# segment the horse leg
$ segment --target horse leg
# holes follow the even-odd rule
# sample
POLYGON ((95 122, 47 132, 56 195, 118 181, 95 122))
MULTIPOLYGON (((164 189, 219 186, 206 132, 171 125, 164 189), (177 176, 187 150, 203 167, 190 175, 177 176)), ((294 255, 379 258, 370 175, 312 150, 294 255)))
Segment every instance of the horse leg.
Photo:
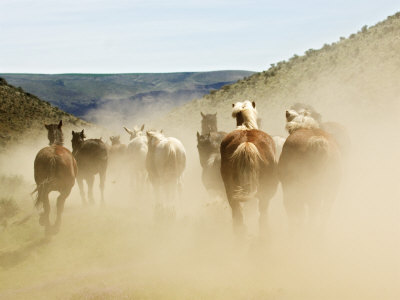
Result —
POLYGON ((88 186, 88 198, 90 203, 93 204, 94 204, 93 189, 94 179, 94 175, 90 175, 86 177, 86 181, 88 186))
POLYGON ((51 233, 55 234, 58 233, 61 223, 62 219, 62 215, 64 208, 64 204, 67 197, 69 196, 71 189, 68 189, 61 191, 60 194, 57 199, 57 217, 53 228, 53 232, 51 233))
POLYGON ((237 236, 242 237, 245 233, 245 229, 243 219, 242 207, 239 201, 233 199, 233 195, 229 192, 229 195, 227 192, 227 195, 228 201, 232 211, 232 215, 233 227, 234 232, 237 236))
POLYGON ((44 211, 43 212, 40 216, 39 220, 39 224, 45 227, 45 232, 46 236, 50 234, 50 223, 49 216, 50 212, 49 195, 48 197, 49 191, 42 189, 43 190, 39 191, 39 200, 43 203, 43 207, 44 211))
POLYGON ((84 188, 83 181, 83 177, 78 175, 76 179, 78 184, 79 189, 81 198, 82 200, 83 205, 86 205, 87 204, 84 188))
POLYGON ((101 198, 101 202, 103 206, 105 203, 104 196, 104 192, 106 176, 106 170, 102 170, 104 171, 100 172, 99 177, 100 175, 100 186, 101 198))

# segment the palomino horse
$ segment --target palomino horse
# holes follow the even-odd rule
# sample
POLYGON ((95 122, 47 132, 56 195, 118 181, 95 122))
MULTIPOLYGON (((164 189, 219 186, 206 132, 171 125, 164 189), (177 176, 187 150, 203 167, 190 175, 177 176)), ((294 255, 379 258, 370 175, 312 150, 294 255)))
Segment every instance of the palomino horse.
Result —
POLYGON ((210 196, 223 196, 225 192, 220 170, 221 166, 220 142, 219 140, 218 133, 214 132, 208 133, 201 136, 197 131, 197 146, 199 154, 200 160, 200 164, 202 168, 202 181, 210 196))
POLYGON ((267 221, 267 212, 269 201, 277 191, 278 181, 275 170, 276 165, 275 158, 275 147, 273 139, 265 132, 258 130, 257 121, 257 113, 254 102, 246 101, 232 104, 233 108, 232 116, 236 118, 237 128, 223 139, 220 149, 221 153, 221 174, 225 187, 228 200, 232 210, 233 226, 236 233, 243 233, 244 229, 243 215, 242 210, 241 203, 255 196, 259 199, 259 208, 260 216, 259 223, 261 231, 266 229, 267 221))
POLYGON ((284 205, 288 215, 290 227, 292 231, 303 226, 306 219, 307 209, 310 222, 314 229, 321 228, 325 222, 331 206, 336 196, 340 180, 340 156, 337 144, 332 136, 319 128, 318 122, 307 112, 303 112, 299 113, 293 110, 285 112, 287 121, 286 128, 290 135, 286 140, 284 144, 278 166, 279 170, 279 175, 282 185, 284 200, 284 205))
POLYGON ((93 191, 94 176, 98 173, 100 177, 101 202, 104 204, 104 190, 108 160, 108 152, 105 143, 99 139, 91 139, 85 140, 86 137, 83 130, 80 132, 76 132, 72 131, 72 142, 73 154, 77 162, 79 171, 77 176, 77 180, 83 204, 87 203, 84 190, 83 181, 84 179, 86 181, 88 188, 88 197, 90 202, 94 204, 93 191))
POLYGON ((44 125, 48 132, 48 137, 50 146, 41 149, 36 156, 34 163, 34 176, 36 184, 37 197, 36 206, 43 205, 44 211, 40 216, 39 223, 44 226, 46 235, 50 234, 54 234, 58 232, 61 224, 61 217, 64 207, 65 200, 69 195, 74 184, 77 173, 77 164, 71 152, 63 146, 62 120, 57 124, 44 125), (54 226, 50 225, 49 215, 50 211, 49 197, 48 196, 51 191, 58 191, 60 194, 57 199, 57 216, 54 226))
POLYGON ((133 186, 134 191, 140 195, 144 192, 144 188, 146 187, 147 174, 146 165, 146 159, 148 151, 148 139, 146 134, 143 130, 145 125, 143 124, 141 128, 135 126, 132 130, 125 127, 124 128, 130 135, 130 141, 128 145, 127 152, 129 162, 130 166, 129 166, 131 173, 131 182, 133 186))
POLYGON ((148 172, 149 179, 154 188, 158 208, 164 209, 168 208, 174 212, 174 202, 177 192, 180 194, 182 187, 182 176, 186 166, 186 154, 185 149, 181 142, 177 139, 172 137, 165 137, 161 132, 153 131, 147 131, 148 143, 148 154, 146 160, 146 168, 148 172))

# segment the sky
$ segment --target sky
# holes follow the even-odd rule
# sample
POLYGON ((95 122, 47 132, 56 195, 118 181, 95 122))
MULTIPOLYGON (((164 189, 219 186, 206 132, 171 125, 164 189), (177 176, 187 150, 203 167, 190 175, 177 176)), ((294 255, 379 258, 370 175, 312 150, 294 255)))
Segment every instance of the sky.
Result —
POLYGON ((333 0, 329 1, 295 0, 266 1, 208 0, 195 1, 183 0, 156 1, 150 0, 0 0, 0 73, 126 73, 231 70, 243 70, 260 71, 268 69, 270 64, 289 59, 294 54, 300 55, 310 48, 319 49, 326 43, 331 43, 358 31, 365 25, 371 26, 400 10, 400 1, 388 0, 333 0))

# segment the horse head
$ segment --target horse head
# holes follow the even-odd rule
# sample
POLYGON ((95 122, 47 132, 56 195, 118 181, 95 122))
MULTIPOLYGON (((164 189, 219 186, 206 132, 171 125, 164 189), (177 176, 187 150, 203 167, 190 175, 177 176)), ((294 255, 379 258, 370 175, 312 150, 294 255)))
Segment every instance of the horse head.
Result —
POLYGON ((78 132, 72 131, 72 141, 71 139, 72 144, 72 148, 74 153, 79 150, 83 143, 85 138, 86 138, 85 133, 84 135, 84 130, 80 131, 82 132, 78 132))
POLYGON ((144 131, 145 124, 144 124, 139 128, 138 126, 134 126, 133 130, 130 129, 126 127, 123 127, 125 130, 130 136, 130 140, 133 140, 135 137, 144 135, 145 134, 144 131))
POLYGON ((58 124, 46 124, 44 125, 48 132, 48 136, 49 142, 50 145, 55 144, 63 145, 63 141, 62 124, 62 120, 60 120, 58 124))
POLYGON ((114 145, 119 145, 120 143, 120 136, 112 136, 111 135, 110 140, 113 146, 114 145))
POLYGON ((201 112, 202 119, 201 122, 202 130, 202 134, 205 134, 211 132, 216 132, 218 131, 217 126, 217 113, 213 114, 204 114, 201 112))

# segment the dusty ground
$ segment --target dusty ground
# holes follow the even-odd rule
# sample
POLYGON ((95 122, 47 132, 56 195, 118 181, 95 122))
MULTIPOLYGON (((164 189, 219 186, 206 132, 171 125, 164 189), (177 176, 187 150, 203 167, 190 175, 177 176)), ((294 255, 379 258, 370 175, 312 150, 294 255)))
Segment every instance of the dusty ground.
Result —
MULTIPOLYGON (((97 205, 82 207, 77 186, 67 200, 61 231, 50 240, 44 239, 43 229, 38 225, 38 211, 33 208, 33 200, 29 193, 33 188, 33 159, 40 145, 22 145, 0 158, 2 176, 20 175, 22 179, 19 188, 3 188, 0 196, 11 195, 16 201, 22 212, 9 220, 7 228, 0 227, 0 299, 280 299, 398 299, 400 295, 399 281, 400 275, 400 217, 400 204, 398 140, 392 141, 397 128, 383 122, 379 126, 380 135, 362 126, 350 126, 352 141, 352 153, 345 164, 343 182, 323 239, 315 239, 309 232, 295 238, 288 237, 286 216, 282 204, 282 195, 280 189, 271 202, 269 213, 270 219, 270 233, 268 237, 259 238, 255 225, 257 216, 254 205, 249 204, 246 211, 249 234, 245 241, 239 241, 232 235, 230 212, 225 203, 206 204, 210 201, 201 183, 195 136, 181 134, 188 153, 188 165, 185 177, 183 202, 177 203, 177 220, 155 220, 153 213, 153 200, 150 188, 146 196, 138 197, 129 187, 129 173, 115 172, 109 174, 106 192, 106 206, 100 207, 96 180, 97 205), (23 225, 11 224, 33 214, 23 225)), ((57 196, 54 192, 51 196, 53 208, 57 196)), ((68 148, 70 138, 66 138, 68 148)))

